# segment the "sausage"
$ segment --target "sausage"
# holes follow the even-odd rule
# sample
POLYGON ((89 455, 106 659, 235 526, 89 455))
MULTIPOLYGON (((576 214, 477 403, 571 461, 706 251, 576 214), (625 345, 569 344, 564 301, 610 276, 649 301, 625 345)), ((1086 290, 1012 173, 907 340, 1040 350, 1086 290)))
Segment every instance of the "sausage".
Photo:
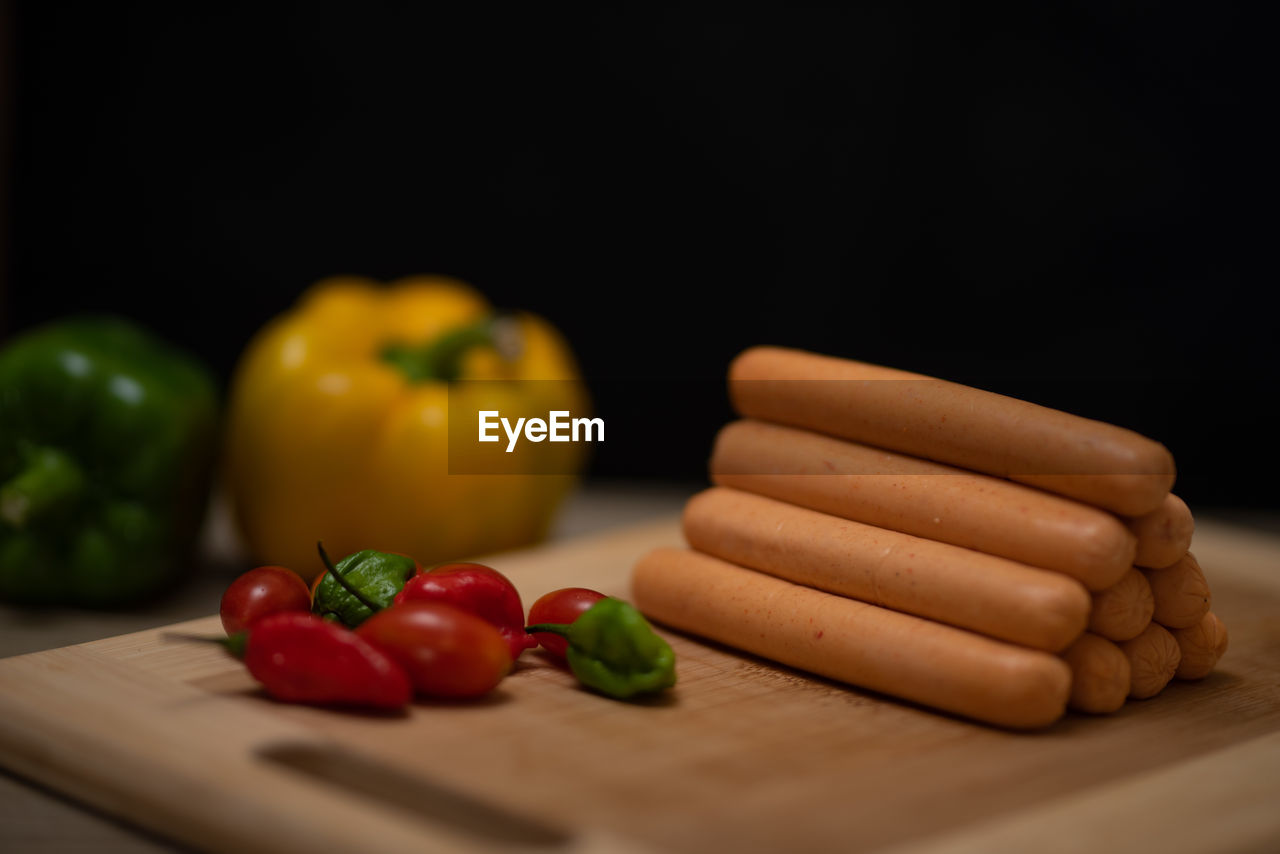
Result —
POLYGON ((1155 607, 1152 591, 1145 575, 1138 569, 1132 568, 1119 582, 1106 590, 1093 594, 1088 630, 1109 640, 1119 642, 1129 640, 1139 635, 1152 620, 1155 607))
POLYGON ((1177 678, 1185 680, 1194 680, 1203 678, 1210 673, 1227 650, 1229 641, 1226 626, 1213 612, 1209 612, 1195 625, 1188 628, 1174 630, 1172 634, 1180 650, 1181 658, 1175 674, 1177 678))
POLYGON ((1072 682, 1068 705, 1073 710, 1095 714, 1107 714, 1115 712, 1124 705, 1131 689, 1131 667, 1128 657, 1114 642, 1092 633, 1085 633, 1063 653, 1062 657, 1071 669, 1072 682))
POLYGON ((656 621, 809 672, 988 723, 1013 728, 1045 728, 1063 715, 1070 688, 1070 669, 1059 657, 800 585, 686 549, 660 548, 641 558, 632 571, 632 597, 638 608, 656 621))
POLYGON ((1199 622, 1210 609, 1212 600, 1210 588, 1197 560, 1191 552, 1187 552, 1179 561, 1172 566, 1164 569, 1143 571, 1152 589, 1154 601, 1153 620, 1169 629, 1189 628, 1199 622))
POLYGON ((1094 591, 1114 585, 1132 566, 1137 539, 1113 513, 1016 483, 808 431, 752 420, 740 420, 722 427, 715 440, 710 466, 713 483, 750 491, 845 518, 975 550, 1067 574, 1094 591))
POLYGON ((683 528, 686 540, 694 550, 801 584, 1051 652, 1060 652, 1083 633, 1090 611, 1091 597, 1079 582, 1055 572, 1033 568, 1001 558, 855 522, 753 494, 715 486, 691 498, 684 507, 683 528))
POLYGON ((1135 699, 1151 698, 1161 692, 1173 677, 1180 662, 1181 653, 1176 641, 1170 632, 1159 624, 1153 622, 1138 636, 1119 645, 1130 662, 1131 678, 1129 696, 1135 699))
POLYGON ((779 347, 754 347, 738 355, 729 367, 729 394, 736 411, 743 416, 800 427, 1033 485, 1129 516, 1143 515, 1157 509, 1174 483, 1174 460, 1165 446, 1132 431, 1002 395, 907 372, 779 347))
POLYGON ((1128 527, 1135 536, 1137 546, 1133 564, 1147 568, 1164 568, 1176 563, 1190 547, 1194 531, 1194 521, 1191 511, 1182 499, 1170 492, 1159 508, 1150 513, 1128 520, 1128 527))

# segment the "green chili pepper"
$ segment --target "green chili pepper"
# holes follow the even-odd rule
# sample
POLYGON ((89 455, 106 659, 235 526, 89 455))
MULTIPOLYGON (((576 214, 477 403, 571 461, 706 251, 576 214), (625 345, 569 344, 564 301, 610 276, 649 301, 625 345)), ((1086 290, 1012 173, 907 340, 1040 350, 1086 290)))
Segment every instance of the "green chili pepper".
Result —
POLYGON ((389 607, 408 579, 416 574, 418 567, 413 559, 403 555, 372 550, 363 550, 346 556, 333 567, 321 547, 320 552, 328 571, 316 590, 312 612, 327 619, 336 620, 351 628, 355 628, 379 610, 389 607), (334 579, 339 573, 342 579, 334 579))
POLYGON ((624 601, 614 598, 603 598, 570 624, 539 624, 526 627, 526 632, 550 632, 568 640, 567 661, 574 675, 585 685, 609 696, 624 699, 643 694, 659 692, 676 684, 675 655, 668 643, 656 634, 640 612, 624 601))
POLYGON ((214 378, 204 365, 128 320, 103 316, 65 318, 23 333, 0 350, 0 599, 16 603, 113 607, 135 604, 166 589, 186 573, 208 496, 216 436, 218 408, 214 378))

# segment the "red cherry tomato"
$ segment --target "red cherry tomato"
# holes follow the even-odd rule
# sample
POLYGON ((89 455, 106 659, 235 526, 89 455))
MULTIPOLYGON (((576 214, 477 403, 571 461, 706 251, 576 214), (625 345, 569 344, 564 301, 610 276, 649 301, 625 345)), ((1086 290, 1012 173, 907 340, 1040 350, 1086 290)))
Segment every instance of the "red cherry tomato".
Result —
POLYGON ((477 616, 450 605, 433 602, 404 602, 378 612, 361 624, 355 631, 356 635, 398 663, 408 675, 417 693, 428 697, 461 699, 481 696, 493 688, 510 672, 513 661, 506 641, 494 626, 477 616))
POLYGON ((507 577, 487 566, 471 563, 452 563, 438 566, 411 578, 394 600, 396 604, 422 601, 448 604, 475 615, 495 626, 506 641, 513 661, 523 650, 535 647, 538 642, 524 631, 524 611, 518 592, 507 577))
POLYGON ((234 580, 221 597, 220 612, 222 624, 228 635, 247 629, 251 624, 264 617, 283 612, 309 612, 311 608, 311 596, 307 585, 298 575, 286 568, 278 566, 262 566, 248 571, 234 580))
MULTIPOLYGON (((606 596, 601 593, 585 588, 566 588, 549 592, 538 599, 530 609, 528 625, 543 624, 570 624, 584 612, 606 596)), ((565 638, 547 632, 540 632, 532 635, 544 649, 556 658, 564 659, 567 651, 568 643, 565 638)))

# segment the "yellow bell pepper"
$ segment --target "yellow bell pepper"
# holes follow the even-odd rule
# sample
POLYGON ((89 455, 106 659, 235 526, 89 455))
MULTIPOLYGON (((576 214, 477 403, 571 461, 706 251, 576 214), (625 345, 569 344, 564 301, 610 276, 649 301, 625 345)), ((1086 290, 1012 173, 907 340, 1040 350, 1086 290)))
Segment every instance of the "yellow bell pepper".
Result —
POLYGON ((308 577, 318 573, 317 540, 336 555, 368 548, 405 553, 426 564, 525 545, 543 537, 585 458, 580 444, 525 444, 499 459, 503 474, 481 474, 485 452, 505 449, 477 444, 475 423, 461 418, 480 409, 583 412, 588 403, 574 358, 560 334, 541 318, 524 312, 495 321, 493 307, 469 285, 443 277, 413 277, 384 286, 368 279, 325 279, 306 292, 295 307, 266 325, 247 346, 232 380, 225 464, 226 486, 238 526, 255 561, 287 566, 308 577), (450 402, 458 414, 450 449, 450 402))

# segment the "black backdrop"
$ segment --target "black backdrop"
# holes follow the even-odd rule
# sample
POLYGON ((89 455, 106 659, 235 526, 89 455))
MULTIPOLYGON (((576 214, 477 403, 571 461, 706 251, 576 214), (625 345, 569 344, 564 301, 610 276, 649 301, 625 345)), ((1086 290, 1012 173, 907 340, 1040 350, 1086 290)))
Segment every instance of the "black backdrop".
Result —
POLYGON ((1180 461, 1180 493, 1194 505, 1276 507, 1269 398, 1277 390, 1261 175, 1264 124, 1275 104, 1251 23, 1225 3, 1191 8, 1103 3, 979 14, 886 4, 839 10, 462 10, 425 4, 258 4, 237 12, 28 2, 11 10, 7 285, 0 315, 6 335, 68 310, 108 309, 140 319, 202 355, 225 380, 250 334, 318 277, 347 272, 386 278, 417 272, 447 272, 475 283, 498 304, 538 310, 566 331, 613 421, 637 423, 664 405, 674 411, 651 441, 595 458, 594 474, 699 479, 713 430, 729 413, 714 388, 730 356, 751 343, 779 343, 874 361, 992 388, 1133 427, 1167 443, 1180 461))

